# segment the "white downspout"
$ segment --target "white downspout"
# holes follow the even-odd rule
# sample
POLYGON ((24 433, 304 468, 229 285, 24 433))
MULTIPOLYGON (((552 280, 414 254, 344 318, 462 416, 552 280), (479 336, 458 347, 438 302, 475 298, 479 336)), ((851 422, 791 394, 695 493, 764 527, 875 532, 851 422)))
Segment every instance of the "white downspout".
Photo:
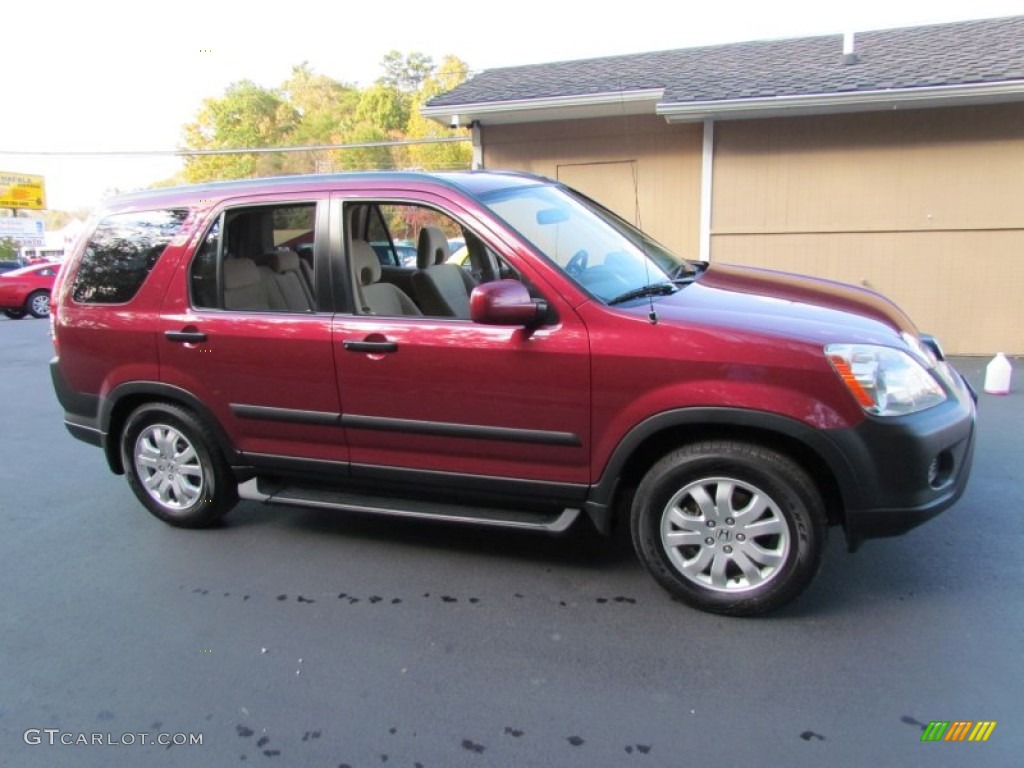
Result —
POLYGON ((712 203, 713 181, 714 121, 714 120, 708 119, 703 121, 703 137, 702 156, 699 236, 700 260, 710 262, 711 248, 712 203))
POLYGON ((479 170, 484 168, 484 164, 481 127, 479 121, 474 120, 471 124, 472 144, 472 170, 479 170))

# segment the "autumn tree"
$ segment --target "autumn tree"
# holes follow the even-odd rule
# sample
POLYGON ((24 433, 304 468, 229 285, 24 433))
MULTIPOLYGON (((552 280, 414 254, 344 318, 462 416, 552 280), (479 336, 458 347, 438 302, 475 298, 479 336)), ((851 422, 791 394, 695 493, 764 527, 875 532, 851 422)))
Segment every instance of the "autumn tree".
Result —
MULTIPOLYGON (((470 133, 466 128, 453 129, 421 115, 420 110, 430 99, 455 87, 467 78, 468 68, 466 63, 454 56, 446 56, 434 71, 422 81, 411 110, 406 130, 406 137, 419 139, 460 137, 469 139, 470 133)), ((407 147, 409 160, 412 166, 428 170, 465 169, 470 167, 472 162, 472 146, 467 142, 420 144, 407 147)))
MULTIPOLYGON (((404 54, 392 49, 380 62, 383 73, 372 90, 374 95, 368 97, 368 108, 374 110, 372 117, 377 125, 382 125, 384 120, 391 126, 391 134, 395 139, 408 138, 409 123, 420 101, 418 95, 424 83, 431 75, 435 69, 432 58, 420 52, 404 54)), ((391 151, 393 167, 404 168, 415 164, 408 147, 395 146, 391 151)))

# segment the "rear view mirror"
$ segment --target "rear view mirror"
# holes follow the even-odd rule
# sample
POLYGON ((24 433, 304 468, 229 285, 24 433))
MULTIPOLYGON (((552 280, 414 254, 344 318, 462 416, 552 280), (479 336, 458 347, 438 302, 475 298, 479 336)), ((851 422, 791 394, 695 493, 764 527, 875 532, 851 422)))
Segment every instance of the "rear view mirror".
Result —
POLYGON ((568 213, 564 208, 549 208, 540 210, 536 214, 537 223, 543 225, 548 225, 566 222, 569 218, 568 213))
POLYGON ((478 285, 473 290, 470 297, 470 315, 473 322, 492 325, 537 326, 547 314, 547 302, 534 300, 525 286, 517 280, 499 280, 478 285))

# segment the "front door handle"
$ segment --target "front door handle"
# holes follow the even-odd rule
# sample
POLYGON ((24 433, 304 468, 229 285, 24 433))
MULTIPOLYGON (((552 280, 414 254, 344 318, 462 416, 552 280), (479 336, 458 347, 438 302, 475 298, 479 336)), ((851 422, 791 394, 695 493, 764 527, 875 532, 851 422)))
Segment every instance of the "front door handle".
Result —
POLYGON ((377 353, 389 353, 396 352, 398 348, 397 343, 392 341, 383 341, 345 340, 343 343, 343 348, 348 351, 377 353))
POLYGON ((205 333, 198 331, 186 331, 166 331, 165 336, 169 341, 187 343, 198 343, 206 341, 207 337, 205 333))

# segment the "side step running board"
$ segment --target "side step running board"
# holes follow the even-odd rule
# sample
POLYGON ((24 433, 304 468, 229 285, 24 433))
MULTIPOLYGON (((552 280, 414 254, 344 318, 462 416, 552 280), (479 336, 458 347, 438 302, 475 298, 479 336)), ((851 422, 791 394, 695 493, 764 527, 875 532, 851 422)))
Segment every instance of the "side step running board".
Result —
POLYGON ((339 491, 315 489, 298 486, 284 486, 268 494, 260 490, 258 477, 239 483, 238 492, 241 499, 260 502, 377 514, 400 517, 435 520, 496 527, 542 531, 550 533, 561 533, 567 530, 581 513, 579 508, 566 508, 560 513, 552 514, 530 511, 520 511, 498 508, 482 507, 383 497, 339 491))

